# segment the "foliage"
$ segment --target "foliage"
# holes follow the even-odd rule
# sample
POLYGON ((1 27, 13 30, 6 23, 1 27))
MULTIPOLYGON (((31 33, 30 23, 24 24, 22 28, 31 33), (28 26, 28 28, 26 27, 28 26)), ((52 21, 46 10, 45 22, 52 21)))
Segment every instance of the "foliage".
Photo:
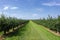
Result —
POLYGON ((56 17, 58 18, 53 18, 50 16, 49 15, 47 19, 43 18, 44 19, 32 20, 35 22, 48 28, 51 30, 55 31, 60 33, 60 16, 56 17))
POLYGON ((5 35, 7 31, 8 33, 10 29, 13 29, 14 32, 14 28, 17 27, 19 26, 17 25, 20 25, 28 21, 26 20, 18 19, 14 17, 7 17, 3 15, 1 15, 0 20, 0 31, 4 31, 4 33, 5 35))

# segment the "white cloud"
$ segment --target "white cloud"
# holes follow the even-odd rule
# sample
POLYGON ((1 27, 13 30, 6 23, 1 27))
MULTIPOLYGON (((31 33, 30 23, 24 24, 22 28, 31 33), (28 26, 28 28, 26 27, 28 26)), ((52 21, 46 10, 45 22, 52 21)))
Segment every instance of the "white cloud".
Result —
POLYGON ((33 18, 34 17, 38 16, 38 14, 32 14, 33 18))
POLYGON ((9 6, 4 6, 3 10, 13 9, 11 10, 16 9, 18 9, 18 7, 13 6, 15 7, 11 6, 13 7, 9 6))
POLYGON ((4 10, 8 10, 9 8, 10 7, 6 6, 2 9, 4 10))
POLYGON ((12 7, 9 9, 18 9, 18 7, 12 7))
POLYGON ((60 3, 56 2, 49 2, 47 3, 42 3, 42 5, 49 6, 60 6, 60 3))

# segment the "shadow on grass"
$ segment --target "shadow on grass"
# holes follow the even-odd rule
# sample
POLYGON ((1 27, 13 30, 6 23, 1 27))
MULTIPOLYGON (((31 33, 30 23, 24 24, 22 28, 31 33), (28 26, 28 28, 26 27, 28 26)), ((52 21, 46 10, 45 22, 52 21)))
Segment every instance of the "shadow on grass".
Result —
POLYGON ((23 26, 17 29, 12 32, 9 33, 5 35, 2 36, 7 37, 11 37, 16 36, 20 36, 24 34, 24 31, 26 31, 26 27, 24 26, 28 23, 25 23, 23 26))

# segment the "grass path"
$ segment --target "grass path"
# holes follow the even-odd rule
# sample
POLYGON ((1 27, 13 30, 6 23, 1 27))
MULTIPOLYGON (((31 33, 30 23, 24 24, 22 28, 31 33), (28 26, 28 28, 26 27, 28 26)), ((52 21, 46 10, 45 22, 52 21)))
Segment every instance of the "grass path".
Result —
POLYGON ((6 38, 5 40, 60 40, 60 37, 55 35, 51 33, 42 26, 35 23, 31 21, 28 23, 28 24, 23 27, 24 28, 19 29, 19 31, 17 35, 18 36, 14 36, 6 38))

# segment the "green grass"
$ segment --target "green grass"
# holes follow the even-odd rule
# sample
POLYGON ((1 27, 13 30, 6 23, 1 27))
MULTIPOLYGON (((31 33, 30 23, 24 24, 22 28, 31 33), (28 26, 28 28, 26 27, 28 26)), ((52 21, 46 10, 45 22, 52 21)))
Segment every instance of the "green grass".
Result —
POLYGON ((22 28, 18 30, 20 31, 16 32, 16 34, 13 34, 13 36, 6 37, 5 40, 60 40, 60 37, 55 35, 51 33, 42 26, 35 23, 31 21, 29 23, 22 28))

